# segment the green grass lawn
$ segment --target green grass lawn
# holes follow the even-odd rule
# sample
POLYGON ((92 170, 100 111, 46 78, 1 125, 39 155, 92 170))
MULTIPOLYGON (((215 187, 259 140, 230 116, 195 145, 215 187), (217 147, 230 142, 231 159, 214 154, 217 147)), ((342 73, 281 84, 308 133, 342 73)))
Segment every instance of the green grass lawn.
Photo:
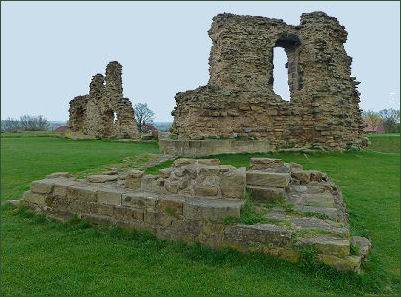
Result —
MULTIPOLYGON (((1 214, 1 295, 269 295, 332 295, 399 294, 400 260, 400 136, 382 136, 372 135, 371 151, 347 153, 322 153, 309 155, 301 154, 279 153, 272 156, 300 163, 307 168, 319 169, 326 172, 341 186, 350 214, 352 234, 368 236, 372 240, 374 249, 362 275, 338 273, 328 269, 321 268, 314 270, 259 254, 242 254, 229 250, 215 251, 197 245, 193 246, 159 240, 147 234, 131 232, 124 232, 117 228, 94 228, 80 222, 66 224, 54 223, 44 218, 3 206, 1 214)), ((153 143, 123 143, 107 141, 74 141, 49 136, 35 137, 28 135, 18 137, 8 136, 1 139, 1 200, 19 198, 30 182, 55 171, 79 172, 126 160, 144 159, 143 155, 158 153, 158 146, 153 143)), ((250 154, 218 156, 223 163, 238 166, 249 166, 250 154)))

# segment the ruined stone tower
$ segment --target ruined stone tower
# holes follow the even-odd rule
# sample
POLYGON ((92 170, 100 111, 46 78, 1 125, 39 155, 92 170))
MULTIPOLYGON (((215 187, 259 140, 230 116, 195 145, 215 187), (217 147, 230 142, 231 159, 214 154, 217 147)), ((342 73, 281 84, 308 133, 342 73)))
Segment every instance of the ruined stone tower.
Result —
POLYGON ((176 95, 176 106, 172 114, 175 118, 171 133, 179 140, 189 140, 217 138, 267 140, 274 149, 279 148, 317 146, 335 150, 364 145, 361 111, 358 106, 359 101, 358 82, 351 75, 351 60, 344 48, 347 37, 347 32, 337 19, 322 12, 302 13, 300 26, 288 25, 281 20, 262 17, 242 16, 224 13, 214 17, 209 35, 213 43, 209 60, 210 70, 210 78, 208 84, 176 95), (288 81, 290 92, 290 102, 284 100, 273 91, 273 47, 283 47, 287 55, 288 81))
POLYGON ((134 114, 134 110, 130 101, 128 98, 123 98, 122 77, 122 66, 116 60, 108 64, 106 68, 106 74, 105 78, 102 74, 96 74, 91 80, 89 95, 78 96, 70 101, 69 118, 69 127, 72 132, 79 132, 85 135, 101 138, 111 137, 122 138, 136 138, 140 136, 135 121, 134 114))

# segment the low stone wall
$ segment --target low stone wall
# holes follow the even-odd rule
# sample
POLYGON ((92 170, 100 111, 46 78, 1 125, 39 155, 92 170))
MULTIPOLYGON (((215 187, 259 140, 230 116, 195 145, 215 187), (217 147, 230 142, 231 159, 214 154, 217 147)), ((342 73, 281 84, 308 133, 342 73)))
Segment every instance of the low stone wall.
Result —
POLYGON ((78 180, 65 173, 55 173, 42 180, 32 182, 31 189, 23 194, 23 202, 29 207, 57 218, 62 219, 77 215, 94 223, 115 224, 126 227, 150 231, 161 239, 180 240, 190 243, 198 242, 215 248, 229 247, 244 252, 254 251, 268 254, 295 262, 299 261, 304 249, 311 246, 316 253, 316 259, 340 270, 360 271, 361 261, 368 255, 371 244, 366 238, 350 236, 347 213, 340 190, 324 173, 303 169, 301 165, 274 159, 253 158, 249 170, 220 164, 216 159, 195 160, 191 159, 177 159, 170 168, 161 169, 158 175, 148 175, 138 170, 123 172, 112 171, 101 174, 89 176, 84 180, 78 180), (247 211, 255 212, 261 220, 252 224, 244 220, 247 211))
POLYGON ((165 154, 186 157, 200 157, 218 154, 235 153, 256 153, 269 152, 275 149, 268 140, 246 140, 224 139, 215 139, 193 140, 179 140, 164 138, 159 139, 160 150, 165 154))

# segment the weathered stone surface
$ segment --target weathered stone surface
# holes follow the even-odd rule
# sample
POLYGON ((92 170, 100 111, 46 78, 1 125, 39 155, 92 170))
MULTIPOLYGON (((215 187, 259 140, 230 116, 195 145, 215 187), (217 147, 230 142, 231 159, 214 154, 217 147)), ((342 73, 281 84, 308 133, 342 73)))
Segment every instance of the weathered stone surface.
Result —
POLYGON ((346 227, 329 220, 325 220, 313 217, 290 217, 289 220, 297 230, 316 230, 331 233, 337 236, 348 237, 349 235, 349 229, 346 227))
POLYGON ((328 255, 332 255, 340 257, 344 257, 350 254, 350 241, 345 239, 341 239, 336 237, 324 236, 315 236, 317 237, 303 238, 299 239, 303 245, 311 245, 317 249, 319 253, 328 255))
POLYGON ((290 179, 290 175, 286 173, 275 173, 267 172, 256 170, 250 170, 246 172, 246 181, 247 185, 257 186, 274 187, 285 188, 289 186, 290 179))
POLYGON ((279 167, 284 166, 284 161, 280 159, 262 158, 251 158, 250 163, 251 161, 251 165, 250 169, 255 170, 259 170, 276 168, 279 167))
POLYGON ((351 239, 351 245, 355 247, 356 247, 357 255, 363 257, 361 258, 366 258, 370 252, 372 248, 372 244, 371 243, 367 238, 359 236, 353 236, 351 239))
POLYGON ((228 198, 241 199, 245 199, 245 191, 246 177, 246 173, 245 168, 240 168, 235 170, 231 170, 221 175, 220 183, 221 193, 222 196, 228 198))
POLYGON ((160 186, 159 178, 158 176, 150 175, 144 175, 141 180, 141 190, 147 192, 159 192, 161 191, 160 186))
POLYGON ((60 178, 58 177, 68 178, 72 177, 72 174, 71 174, 67 172, 57 172, 50 174, 46 176, 47 179, 52 178, 60 178))
POLYGON ((68 186, 67 189, 67 199, 71 201, 78 200, 85 202, 97 202, 97 192, 95 188, 89 186, 83 185, 76 185, 72 186, 68 186))
POLYGON ((156 212, 156 206, 158 199, 159 199, 157 195, 153 193, 143 192, 130 192, 122 195, 122 205, 137 209, 142 209, 147 211, 148 212, 156 212))
POLYGON ((222 200, 202 198, 198 198, 194 197, 186 202, 183 207, 183 214, 185 218, 195 220, 203 220, 218 221, 222 222, 225 217, 240 217, 240 210, 243 202, 239 200, 222 200))
POLYGON ((121 205, 122 201, 122 197, 123 191, 116 189, 110 188, 108 189, 99 189, 97 192, 97 198, 99 203, 111 205, 121 205))
POLYGON ((88 181, 94 183, 103 183, 112 181, 116 181, 118 178, 118 176, 116 175, 91 175, 87 177, 87 179, 88 181))
POLYGON ((341 258, 334 255, 319 254, 317 259, 327 265, 331 266, 341 271, 351 271, 358 272, 360 271, 361 261, 361 257, 352 255, 344 257, 341 258))
POLYGON ((25 191, 23 195, 23 200, 29 203, 35 204, 39 206, 45 206, 46 204, 46 196, 43 194, 34 193, 31 191, 25 191))
POLYGON ((254 186, 247 186, 247 188, 250 192, 253 199, 253 200, 261 202, 271 202, 279 200, 285 200, 287 197, 286 190, 283 188, 268 187, 254 186))
POLYGON ((53 189, 54 185, 54 182, 50 179, 45 179, 43 180, 35 181, 31 183, 31 190, 33 193, 46 194, 51 193, 53 189))
MULTIPOLYGON (((214 153, 234 152, 242 149, 240 144, 231 145, 226 139, 235 140, 242 138, 256 140, 268 140, 269 144, 257 151, 285 148, 299 149, 305 147, 310 147, 318 149, 341 150, 351 146, 362 147, 366 145, 363 135, 363 123, 359 106, 358 82, 351 75, 351 59, 347 54, 344 47, 347 37, 347 32, 337 19, 322 12, 303 13, 298 26, 288 25, 281 20, 262 17, 244 16, 225 13, 214 16, 211 28, 208 32, 213 44, 210 55, 210 78, 208 84, 186 92, 176 93, 176 106, 172 114, 174 118, 172 133, 179 143, 162 141, 161 146, 163 150, 189 156, 207 155, 207 149, 214 153), (283 47, 287 54, 288 81, 290 92, 290 103, 284 100, 273 91, 273 51, 274 47, 283 47), (215 143, 198 141, 206 141, 211 138, 216 138, 215 143)), ((255 151, 253 145, 248 143, 244 151, 255 151)))
POLYGON ((144 172, 139 170, 131 170, 126 174, 125 179, 125 187, 130 188, 128 189, 136 190, 140 188, 141 186, 141 179, 144 174, 144 172))
MULTIPOLYGON (((340 269, 357 271, 370 249, 370 242, 366 239, 358 237, 350 238, 347 214, 340 190, 325 174, 315 171, 308 171, 310 182, 301 185, 299 180, 289 178, 291 173, 302 170, 300 166, 274 161, 258 160, 255 164, 263 164, 264 169, 246 171, 244 167, 238 169, 229 165, 219 165, 216 160, 198 160, 180 159, 173 167, 161 170, 158 175, 145 175, 140 171, 102 175, 117 178, 119 182, 110 182, 95 184, 61 176, 39 181, 32 183, 32 188, 41 193, 25 192, 22 202, 39 212, 44 212, 54 217, 66 218, 76 215, 95 223, 111 223, 122 227, 150 231, 161 239, 180 240, 191 243, 197 242, 218 248, 230 247, 241 251, 265 253, 291 261, 298 261, 302 252, 299 248, 312 245, 317 251, 319 261, 340 269), (250 225, 239 224, 236 222, 246 222, 245 217, 241 217, 241 209, 245 203, 251 203, 250 207, 261 216, 260 222, 270 222, 250 225), (135 179, 136 186, 125 186, 125 181, 130 178, 135 179), (280 185, 280 187, 249 185, 253 182, 259 184, 280 185), (245 186, 251 193, 250 200, 245 200, 245 186), (279 172, 285 167, 288 173, 279 172)), ((242 208, 245 216, 246 208, 242 208)))
POLYGON ((139 138, 140 135, 135 122, 134 110, 130 101, 128 98, 123 98, 122 77, 122 67, 116 60, 108 64, 106 68, 106 76, 99 74, 93 76, 90 86, 89 95, 79 96, 70 101, 69 116, 69 129, 75 133, 77 132, 86 135, 99 138, 111 137, 126 138, 139 138))
POLYGON ((284 227, 279 226, 270 224, 265 224, 245 225, 237 225, 228 227, 225 231, 225 237, 228 241, 237 242, 250 242, 267 244, 271 244, 278 247, 285 246, 289 244, 291 240, 291 231, 284 227))

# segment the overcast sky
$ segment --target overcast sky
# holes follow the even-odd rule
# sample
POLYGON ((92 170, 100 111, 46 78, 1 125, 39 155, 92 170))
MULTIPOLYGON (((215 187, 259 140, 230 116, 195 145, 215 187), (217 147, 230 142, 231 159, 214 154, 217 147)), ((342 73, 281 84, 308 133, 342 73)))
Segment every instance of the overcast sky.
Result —
MULTIPOLYGON (((193 89, 208 82, 208 59, 211 43, 207 33, 214 15, 225 12, 279 18, 290 24, 298 25, 301 13, 321 10, 337 18, 349 33, 346 48, 348 55, 353 56, 352 73, 360 81, 361 105, 363 109, 378 110, 391 107, 399 108, 400 80, 400 14, 399 2, 190 2, 59 2, 55 3, 43 2, 1 2, 1 115, 3 119, 7 117, 18 117, 23 114, 42 114, 50 120, 68 120, 68 103, 75 96, 88 93, 89 85, 92 75, 103 72, 108 61, 117 60, 123 65, 124 95, 134 103, 145 102, 155 111, 158 121, 172 121, 170 113, 175 104, 174 96, 177 92, 193 89)), ((278 92, 283 93, 287 87, 286 78, 281 75, 276 78, 278 92)), ((285 55, 276 56, 277 69, 283 68, 285 55)))

